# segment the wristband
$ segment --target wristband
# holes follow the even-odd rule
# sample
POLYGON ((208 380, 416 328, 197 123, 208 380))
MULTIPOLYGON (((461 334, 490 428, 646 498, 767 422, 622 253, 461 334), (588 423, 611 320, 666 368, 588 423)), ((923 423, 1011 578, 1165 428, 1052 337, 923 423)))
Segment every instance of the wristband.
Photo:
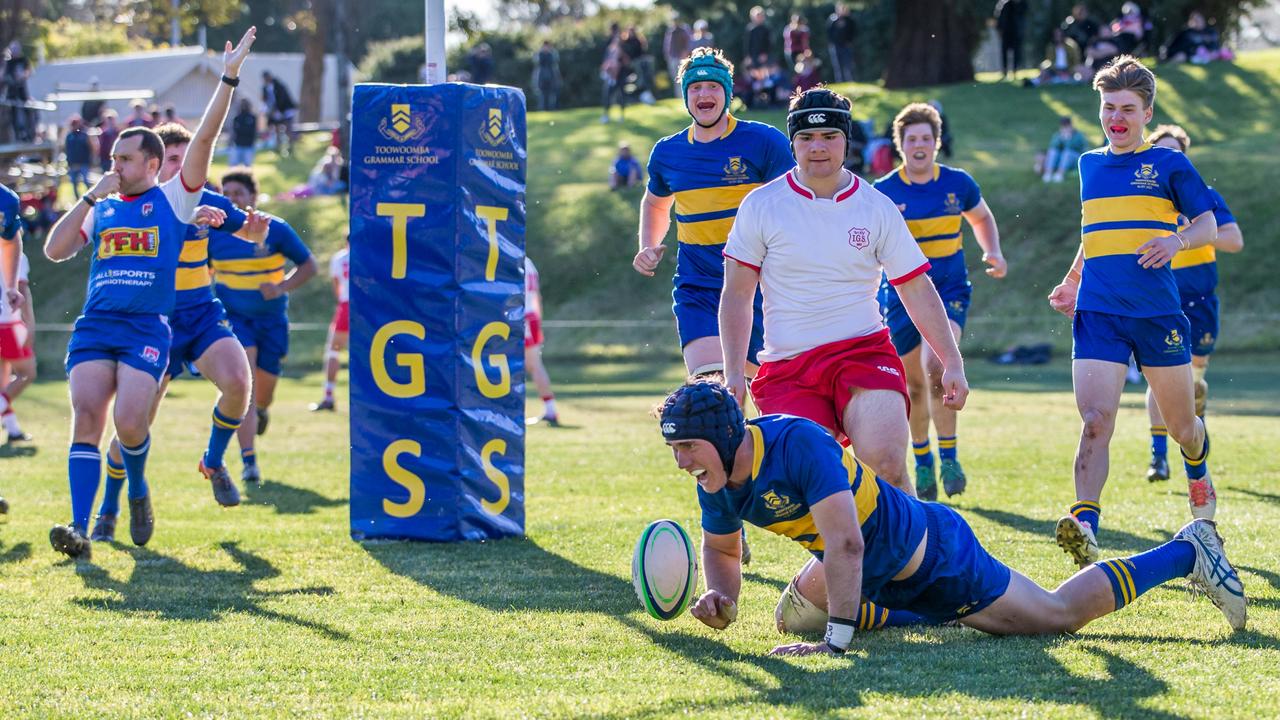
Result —
POLYGON ((851 642, 854 632, 854 620, 831 616, 827 625, 827 629, 824 640, 835 654, 845 654, 851 642))
POLYGON ((231 87, 234 88, 238 86, 240 82, 240 77, 231 78, 226 75, 224 73, 221 77, 221 82, 222 82, 231 87))
POLYGON ((1189 248, 1189 241, 1183 236, 1181 232, 1174 231, 1174 235, 1178 240, 1180 244, 1180 248, 1184 250, 1189 248))
POLYGON ((91 194, 87 193, 80 197, 84 203, 90 207, 93 207, 97 201, 91 194))

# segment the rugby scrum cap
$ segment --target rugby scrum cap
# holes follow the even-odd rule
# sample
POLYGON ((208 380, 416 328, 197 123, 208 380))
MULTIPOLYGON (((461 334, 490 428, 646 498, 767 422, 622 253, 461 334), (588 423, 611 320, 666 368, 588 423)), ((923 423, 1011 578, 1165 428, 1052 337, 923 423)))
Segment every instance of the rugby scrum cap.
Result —
POLYGON ((817 129, 833 129, 839 131, 848 139, 852 130, 852 119, 849 100, 826 88, 819 87, 804 91, 794 103, 794 109, 789 112, 787 119, 788 138, 793 139, 798 132, 817 129))
POLYGON ((711 53, 693 55, 680 78, 682 95, 687 108, 689 87, 696 82, 717 82, 723 87, 727 109, 729 101, 733 98, 732 89, 733 79, 731 70, 725 62, 711 53))
POLYGON ((708 441, 714 446, 724 466, 726 475, 732 474, 734 456, 745 435, 745 422, 743 413, 737 401, 725 385, 710 381, 695 381, 681 387, 668 397, 661 408, 660 423, 665 441, 699 439, 708 441))

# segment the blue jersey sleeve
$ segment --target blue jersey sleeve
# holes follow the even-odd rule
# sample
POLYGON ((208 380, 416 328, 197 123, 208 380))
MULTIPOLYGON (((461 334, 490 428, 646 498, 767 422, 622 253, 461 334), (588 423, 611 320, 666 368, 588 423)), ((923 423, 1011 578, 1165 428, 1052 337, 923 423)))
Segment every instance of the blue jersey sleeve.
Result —
POLYGON ((983 200, 979 186, 969 173, 964 171, 960 171, 962 182, 961 186, 962 190, 959 196, 961 200, 963 212, 968 212, 978 205, 983 200))
POLYGON ((15 238, 22 227, 22 222, 20 208, 20 199, 18 195, 4 186, 0 186, 0 239, 11 240, 15 238))
POLYGON ((849 473, 843 462, 843 448, 820 426, 807 422, 798 423, 790 430, 785 449, 785 462, 790 480, 803 494, 806 504, 811 506, 838 492, 851 490, 849 473))
POLYGON ((707 532, 713 534, 731 534, 740 531, 743 525, 741 518, 731 513, 723 502, 725 491, 712 495, 705 492, 702 488, 698 486, 697 491, 702 514, 701 519, 702 528, 707 532))
POLYGON ((238 208, 225 196, 206 189, 200 199, 200 204, 219 208, 226 213, 226 219, 218 229, 229 234, 233 234, 242 228, 247 218, 246 214, 238 208))
POLYGON ((1215 210, 1215 200, 1207 185, 1183 153, 1172 152, 1169 161, 1168 190, 1172 201, 1176 209, 1187 218, 1193 219, 1207 211, 1215 210))
POLYGON ((1218 226, 1220 227, 1237 222, 1234 216, 1220 193, 1210 186, 1209 191, 1215 202, 1214 212, 1214 216, 1218 226))
POLYGON ((646 169, 648 176, 647 190, 654 196, 665 197, 672 195, 673 191, 663 176, 660 155, 661 142, 653 147, 646 169))
POLYGON ((300 265, 306 262, 311 256, 310 251, 290 225, 280 219, 272 219, 268 232, 267 245, 274 252, 279 252, 296 265, 300 265))
POLYGON ((787 137, 780 131, 770 126, 764 150, 765 165, 764 172, 766 182, 774 180, 787 172, 795 166, 795 161, 791 151, 791 146, 787 137))

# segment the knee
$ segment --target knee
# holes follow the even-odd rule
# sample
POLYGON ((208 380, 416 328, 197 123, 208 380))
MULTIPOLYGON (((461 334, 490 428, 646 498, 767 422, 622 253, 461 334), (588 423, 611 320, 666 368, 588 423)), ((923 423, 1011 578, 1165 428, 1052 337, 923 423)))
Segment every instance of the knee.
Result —
POLYGON ((138 413, 136 418, 133 413, 123 415, 119 414, 113 419, 117 435, 121 443, 130 446, 134 446, 146 439, 149 429, 146 416, 138 413))
POLYGON ((865 452, 857 452, 858 458, 874 469, 878 475, 892 483, 905 472, 906 454, 904 441, 902 449, 887 446, 875 447, 868 447, 865 452))
POLYGON ((1081 413, 1083 423, 1082 434, 1088 439, 1105 439, 1110 437, 1114 428, 1114 413, 1105 411, 1095 408, 1086 408, 1081 413))
POLYGON ((1166 423, 1169 435, 1177 444, 1185 446, 1193 443, 1196 439, 1199 423, 1198 419, 1193 415, 1189 418, 1180 420, 1176 422, 1170 422, 1166 417, 1166 423))

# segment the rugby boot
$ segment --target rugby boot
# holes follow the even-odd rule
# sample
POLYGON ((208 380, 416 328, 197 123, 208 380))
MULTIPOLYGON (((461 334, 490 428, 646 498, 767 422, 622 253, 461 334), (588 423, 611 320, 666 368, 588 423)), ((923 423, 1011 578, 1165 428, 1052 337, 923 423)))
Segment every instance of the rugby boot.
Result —
POLYGON ((132 542, 137 546, 143 546, 151 539, 154 529, 154 516, 149 495, 138 498, 129 498, 130 518, 130 534, 132 542))
POLYGON ((240 493, 229 474, 225 466, 216 469, 207 467, 201 458, 198 468, 200 473, 210 480, 214 497, 219 504, 225 507, 237 506, 240 502, 240 493))
POLYGON ((966 486, 967 479, 957 459, 941 459, 940 473, 945 493, 948 497, 964 493, 966 486))
POLYGON ((261 482, 261 474, 258 464, 243 467, 242 474, 242 482, 246 485, 253 484, 257 484, 261 482))
POLYGON ((114 514, 99 514, 96 518, 93 528, 90 535, 90 540, 97 542, 114 542, 116 525, 118 516, 114 514))
POLYGON ((1153 456, 1150 462, 1146 478, 1150 482, 1166 481, 1170 479, 1170 467, 1166 456, 1153 456))
POLYGON ((309 407, 310 411, 314 412, 323 411, 335 411, 335 404, 333 398, 326 398, 317 403, 312 403, 309 407))
POLYGON ((0 498, 0 514, 8 514, 10 507, 8 501, 1 497, 0 498))
POLYGON ((915 469, 916 476, 915 485, 918 499, 928 501, 936 501, 938 496, 938 492, 934 465, 917 465, 915 469))
POLYGON ((1242 582, 1237 573, 1226 558, 1222 540, 1213 521, 1204 519, 1197 519, 1185 526, 1175 535, 1174 539, 1191 543, 1196 553, 1196 560, 1191 574, 1187 576, 1193 588, 1204 593, 1223 614, 1234 630, 1244 630, 1247 618, 1247 603, 1242 582))
POLYGON ((1202 478, 1195 480, 1188 478, 1188 497, 1191 513, 1197 519, 1213 520, 1216 512, 1216 492, 1210 475, 1208 470, 1202 478))
POLYGON ((1099 560, 1099 548, 1092 528, 1084 524, 1073 514, 1068 514, 1058 521, 1055 532, 1057 544, 1069 555, 1079 568, 1084 568, 1099 560))
POLYGON ((92 553, 92 545, 89 539, 85 537, 81 529, 72 524, 66 525, 56 525, 51 529, 49 537, 53 549, 74 559, 90 560, 92 553))

